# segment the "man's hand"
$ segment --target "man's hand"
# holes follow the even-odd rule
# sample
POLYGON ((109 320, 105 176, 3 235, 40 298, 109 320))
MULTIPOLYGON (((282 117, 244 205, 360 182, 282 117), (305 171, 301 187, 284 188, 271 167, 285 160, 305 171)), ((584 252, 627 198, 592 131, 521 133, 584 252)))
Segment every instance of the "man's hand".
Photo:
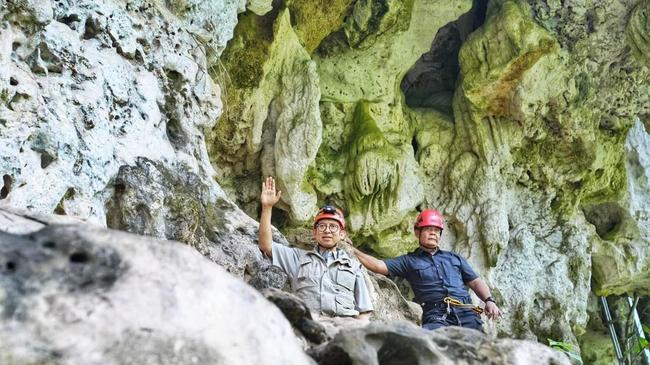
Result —
POLYGON ((262 184, 262 190, 260 198, 262 209, 260 220, 259 233, 259 248, 267 257, 272 258, 272 242, 271 219, 273 205, 277 203, 281 196, 281 191, 276 191, 274 178, 269 176, 262 184))
POLYGON ((491 298, 490 290, 486 284, 479 278, 478 278, 466 283, 476 294, 485 304, 484 310, 484 314, 490 319, 496 319, 500 318, 502 314, 496 303, 490 300, 488 301, 484 301, 486 300, 491 298))
POLYGON ((497 305, 493 302, 489 301, 485 303, 485 305, 484 312, 488 319, 490 319, 495 320, 500 318, 502 314, 500 310, 497 305))
POLYGON ((360 324, 364 325, 364 326, 369 324, 370 322, 370 316, 371 312, 363 312, 365 313, 361 313, 356 317, 360 324))
POLYGON ((276 191, 274 178, 269 176, 266 181, 262 183, 262 190, 260 198, 261 203, 263 207, 271 207, 276 204, 279 200, 281 196, 281 191, 276 191))

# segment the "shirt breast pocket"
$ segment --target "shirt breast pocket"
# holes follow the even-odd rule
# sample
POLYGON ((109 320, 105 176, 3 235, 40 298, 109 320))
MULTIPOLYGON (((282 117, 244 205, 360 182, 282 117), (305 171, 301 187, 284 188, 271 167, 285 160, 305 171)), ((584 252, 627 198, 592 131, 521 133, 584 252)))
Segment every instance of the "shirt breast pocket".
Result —
POLYGON ((418 262, 413 265, 414 273, 417 279, 428 281, 433 281, 436 277, 435 268, 432 262, 418 262))
POLYGON ((304 257, 300 259, 298 271, 296 279, 296 286, 295 290, 297 290, 317 285, 318 275, 317 271, 312 260, 308 257, 304 257))
POLYGON ((336 283, 350 291, 353 291, 356 279, 356 276, 352 268, 347 266, 342 265, 338 267, 336 275, 336 283))

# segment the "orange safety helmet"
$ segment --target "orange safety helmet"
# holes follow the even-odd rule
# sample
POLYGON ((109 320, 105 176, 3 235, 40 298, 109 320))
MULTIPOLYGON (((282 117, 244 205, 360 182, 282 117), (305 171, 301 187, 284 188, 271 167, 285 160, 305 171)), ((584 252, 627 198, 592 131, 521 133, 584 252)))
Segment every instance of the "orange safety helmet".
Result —
POLYGON ((417 218, 414 227, 414 231, 424 227, 431 226, 436 227, 442 230, 444 229, 444 225, 443 218, 442 214, 438 211, 434 209, 426 209, 419 214, 417 218))
POLYGON ((327 219, 332 219, 338 222, 342 230, 345 230, 345 220, 343 214, 341 210, 329 204, 322 207, 318 212, 314 219, 314 228, 320 220, 327 219))

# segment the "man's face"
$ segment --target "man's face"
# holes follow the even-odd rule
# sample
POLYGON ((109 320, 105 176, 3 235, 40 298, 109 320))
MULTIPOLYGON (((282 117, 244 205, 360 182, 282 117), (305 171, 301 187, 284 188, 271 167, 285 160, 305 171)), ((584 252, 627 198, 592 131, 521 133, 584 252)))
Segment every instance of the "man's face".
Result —
POLYGON ((423 227, 417 230, 419 239, 419 244, 426 249, 433 250, 438 248, 441 235, 442 231, 439 227, 428 226, 427 227, 423 227))
POLYGON ((343 234, 341 228, 336 220, 330 219, 320 219, 316 225, 313 231, 314 238, 320 246, 326 249, 330 249, 336 246, 341 239, 343 234))

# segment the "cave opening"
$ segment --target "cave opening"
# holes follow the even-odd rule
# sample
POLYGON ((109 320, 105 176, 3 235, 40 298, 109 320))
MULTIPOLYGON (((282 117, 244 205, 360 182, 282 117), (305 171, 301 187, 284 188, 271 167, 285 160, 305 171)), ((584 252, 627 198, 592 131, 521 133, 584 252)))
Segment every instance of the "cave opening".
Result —
POLYGON ((611 202, 590 206, 586 206, 582 208, 586 220, 594 226, 599 237, 606 240, 616 233, 618 229, 621 225, 625 217, 625 211, 619 204, 611 202))
POLYGON ((429 51, 421 56, 402 79, 401 89, 404 94, 406 103, 410 108, 427 108, 434 109, 447 115, 453 116, 452 102, 455 91, 460 70, 460 66, 458 57, 461 46, 470 34, 485 22, 488 0, 474 0, 472 9, 454 21, 449 23, 438 30, 429 51))

